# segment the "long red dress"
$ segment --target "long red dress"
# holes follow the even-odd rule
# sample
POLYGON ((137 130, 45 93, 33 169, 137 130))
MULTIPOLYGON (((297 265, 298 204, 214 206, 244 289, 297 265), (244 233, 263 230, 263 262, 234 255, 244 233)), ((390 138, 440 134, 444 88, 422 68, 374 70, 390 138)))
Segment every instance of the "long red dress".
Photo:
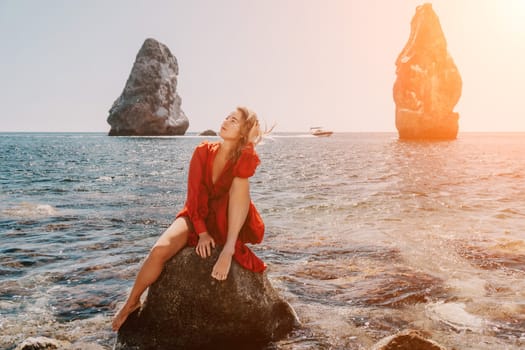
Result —
MULTIPOLYGON (((178 213, 176 217, 187 217, 192 224, 187 245, 196 246, 198 242, 198 234, 208 232, 214 239, 217 245, 222 246, 226 243, 228 228, 228 214, 229 192, 234 177, 248 178, 252 176, 260 162, 253 145, 245 146, 237 162, 228 161, 214 184, 212 180, 212 168, 220 143, 212 143, 204 142, 197 146, 191 160, 189 169, 187 198, 184 208, 178 213)), ((260 243, 264 235, 264 223, 252 201, 250 201, 247 217, 239 233, 233 257, 242 267, 255 272, 263 272, 266 268, 266 264, 260 259, 247 247, 245 243, 260 243)))

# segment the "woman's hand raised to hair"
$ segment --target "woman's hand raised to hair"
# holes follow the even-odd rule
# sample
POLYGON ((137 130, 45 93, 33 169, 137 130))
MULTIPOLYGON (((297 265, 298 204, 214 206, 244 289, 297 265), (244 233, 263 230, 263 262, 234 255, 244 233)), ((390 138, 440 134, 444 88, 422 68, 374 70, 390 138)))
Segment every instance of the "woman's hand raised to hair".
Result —
POLYGON ((253 125, 248 134, 248 143, 253 143, 254 145, 258 143, 259 142, 261 137, 261 133, 259 123, 258 121, 255 121, 254 125, 253 125))
POLYGON ((199 234, 199 239, 198 243, 196 247, 196 252, 200 257, 205 258, 210 256, 211 254, 212 248, 215 248, 215 242, 213 238, 206 232, 202 232, 204 233, 199 234))

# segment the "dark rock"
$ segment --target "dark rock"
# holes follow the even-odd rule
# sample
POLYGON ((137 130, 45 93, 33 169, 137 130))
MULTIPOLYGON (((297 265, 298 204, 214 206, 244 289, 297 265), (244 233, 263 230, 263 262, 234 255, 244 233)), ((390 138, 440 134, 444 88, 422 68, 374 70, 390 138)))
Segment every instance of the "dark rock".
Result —
POLYGON ((414 330, 407 330, 383 339, 374 345, 373 350, 445 350, 447 349, 431 340, 425 339, 422 334, 414 330))
POLYGON ((204 131, 199 134, 199 136, 217 136, 217 134, 214 130, 208 129, 204 131))
POLYGON ((481 245, 481 242, 474 242, 471 240, 455 244, 455 248, 459 255, 474 265, 482 269, 489 270, 512 271, 521 272, 525 272, 525 254, 522 253, 525 251, 525 244, 521 241, 516 241, 500 242, 495 245, 487 246, 481 245))
POLYGON ((353 302, 357 304, 362 304, 370 306, 385 306, 393 308, 421 303, 425 303, 434 298, 446 296, 446 290, 443 285, 443 281, 433 276, 417 271, 410 269, 398 269, 391 271, 384 271, 380 274, 375 275, 373 279, 369 281, 359 280, 355 279, 357 284, 363 287, 351 292, 353 302))
POLYGON ((55 339, 39 336, 41 337, 32 337, 25 339, 22 343, 17 346, 15 350, 51 350, 68 348, 71 344, 69 342, 61 341, 55 339))
POLYGON ((65 350, 106 350, 107 348, 103 346, 96 343, 95 343, 75 342, 77 343, 74 343, 70 346, 64 349, 65 350))
POLYGON ((396 70, 397 78, 393 88, 393 95, 396 106, 396 125, 400 139, 441 140, 448 140, 457 138, 459 114, 453 111, 461 95, 462 83, 461 77, 453 60, 447 50, 447 44, 438 18, 432 8, 432 4, 425 4, 417 7, 416 13, 411 22, 411 32, 408 42, 396 60, 396 70))
POLYGON ((176 93, 178 69, 177 60, 166 46, 153 39, 146 39, 138 53, 133 67, 122 94, 114 103, 109 112, 107 122, 111 125, 110 136, 129 135, 183 135, 189 127, 189 122, 181 108, 181 97, 176 93))
POLYGON ((115 350, 132 349, 136 350, 149 349, 253 349, 283 337, 299 324, 295 313, 291 306, 281 298, 271 285, 265 274, 255 273, 242 268, 234 260, 227 281, 218 282, 210 276, 213 266, 219 255, 219 251, 215 250, 210 258, 202 259, 195 252, 193 248, 185 248, 167 263, 161 276, 150 288, 145 302, 141 309, 130 315, 119 331, 115 350))
POLYGON ((313 255, 309 255, 307 264, 302 264, 287 276, 288 280, 293 282, 290 287, 292 292, 319 303, 348 305, 350 303, 355 306, 401 308, 438 299, 447 299, 448 291, 443 280, 413 268, 401 266, 402 257, 398 249, 394 248, 355 244, 351 249, 324 249, 313 255), (344 264, 340 262, 344 258, 344 264), (323 283, 319 284, 320 279, 323 283))

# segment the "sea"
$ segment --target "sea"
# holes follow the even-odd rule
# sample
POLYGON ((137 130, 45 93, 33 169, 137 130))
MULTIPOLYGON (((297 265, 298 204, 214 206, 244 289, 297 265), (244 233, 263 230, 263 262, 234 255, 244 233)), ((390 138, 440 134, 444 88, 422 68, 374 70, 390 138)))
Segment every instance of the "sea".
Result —
MULTIPOLYGON (((251 181, 251 197, 267 225, 264 241, 251 249, 269 265, 266 274, 276 290, 293 306, 302 325, 285 339, 268 344, 268 349, 369 349, 383 338, 411 328, 449 349, 525 349, 525 133, 459 133, 457 140, 437 142, 400 141, 395 133, 337 133, 325 138, 296 133, 273 133, 257 149, 262 162, 251 181)), ((174 137, 110 137, 103 133, 0 133, 0 349, 12 349, 28 337, 43 336, 111 350, 117 336, 110 328, 111 318, 126 297, 140 265, 159 235, 168 227, 185 202, 188 166, 193 150, 202 140, 217 141, 214 137, 205 138, 194 135, 174 137)))

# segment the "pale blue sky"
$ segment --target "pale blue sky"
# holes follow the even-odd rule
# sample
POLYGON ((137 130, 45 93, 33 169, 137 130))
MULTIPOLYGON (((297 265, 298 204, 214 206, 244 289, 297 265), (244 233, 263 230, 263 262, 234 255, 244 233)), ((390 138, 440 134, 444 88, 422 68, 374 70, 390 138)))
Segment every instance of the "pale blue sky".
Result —
MULTIPOLYGON (((311 125, 321 125, 339 131, 395 131, 392 88, 395 78, 395 61, 407 40, 415 7, 424 2, 409 0, 255 0, 129 1, 101 0, 79 1, 0 0, 0 41, 2 45, 0 60, 0 131, 109 131, 106 121, 109 108, 122 91, 137 53, 146 38, 152 37, 167 45, 178 60, 180 69, 178 91, 182 99, 182 107, 190 120, 190 131, 216 129, 224 116, 237 105, 248 105, 269 123, 277 122, 277 131, 307 131, 311 125)), ((456 110, 460 113, 460 131, 525 131, 525 117, 523 111, 525 72, 525 0, 435 0, 433 6, 440 19, 453 57, 464 80, 463 93, 456 110)))

